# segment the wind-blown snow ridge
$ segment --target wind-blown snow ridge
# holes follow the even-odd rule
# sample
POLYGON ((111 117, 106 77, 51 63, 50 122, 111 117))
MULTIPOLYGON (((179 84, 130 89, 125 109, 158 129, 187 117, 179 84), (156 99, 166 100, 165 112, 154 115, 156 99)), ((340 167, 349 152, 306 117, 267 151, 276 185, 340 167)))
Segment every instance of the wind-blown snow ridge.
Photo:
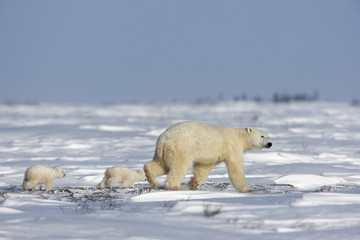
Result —
POLYGON ((279 178, 275 180, 275 183, 280 184, 288 184, 293 186, 299 190, 306 191, 313 191, 323 186, 333 186, 339 184, 348 184, 348 182, 342 178, 340 177, 325 177, 316 175, 308 174, 292 174, 294 175, 289 175, 279 178))
POLYGON ((165 191, 161 192, 157 192, 144 194, 130 198, 134 202, 154 202, 173 201, 196 200, 216 199, 218 198, 222 199, 223 198, 240 198, 242 195, 239 193, 216 192, 201 191, 165 191))

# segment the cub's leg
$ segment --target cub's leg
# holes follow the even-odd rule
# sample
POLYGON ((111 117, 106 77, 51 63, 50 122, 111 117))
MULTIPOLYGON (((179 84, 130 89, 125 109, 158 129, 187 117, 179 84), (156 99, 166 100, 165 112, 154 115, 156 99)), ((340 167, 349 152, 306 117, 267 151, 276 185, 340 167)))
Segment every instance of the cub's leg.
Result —
POLYGON ((53 180, 49 180, 45 182, 45 189, 47 190, 51 190, 53 184, 53 180))
POLYGON ((40 188, 40 186, 41 185, 36 182, 29 180, 24 180, 23 183, 23 190, 28 190, 35 189, 38 190, 39 188, 37 189, 36 188, 38 184, 40 188))
POLYGON ((103 177, 102 181, 98 184, 97 188, 98 188, 102 189, 106 187, 106 179, 107 181, 106 177, 103 177))
POLYGON ((106 182, 106 186, 110 188, 110 190, 113 186, 114 185, 120 182, 119 179, 112 177, 108 178, 107 178, 106 182))
POLYGON ((134 186, 134 182, 131 180, 126 180, 128 181, 124 181, 121 183, 121 187, 124 188, 133 188, 134 186))

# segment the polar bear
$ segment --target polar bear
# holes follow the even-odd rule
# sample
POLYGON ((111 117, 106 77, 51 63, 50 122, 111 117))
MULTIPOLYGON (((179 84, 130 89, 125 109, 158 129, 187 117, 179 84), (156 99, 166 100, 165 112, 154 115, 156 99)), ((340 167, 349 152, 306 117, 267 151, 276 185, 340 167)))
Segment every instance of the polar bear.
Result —
POLYGON ((134 183, 138 181, 145 181, 146 179, 145 173, 141 170, 136 170, 136 171, 128 169, 124 167, 116 166, 114 166, 106 169, 103 180, 99 183, 97 187, 101 189, 106 187, 113 188, 111 187, 115 184, 120 183, 122 188, 130 187, 134 187, 134 183))
POLYGON ((199 186, 205 183, 211 169, 217 164, 224 161, 228 170, 229 177, 234 187, 241 192, 248 192, 249 190, 245 179, 243 163, 243 152, 248 150, 255 149, 269 148, 273 145, 269 140, 268 134, 260 130, 250 127, 243 129, 217 126, 196 122, 183 122, 174 125, 163 132, 158 138, 154 157, 152 161, 144 165, 144 170, 148 181, 153 188, 158 188, 158 183, 155 176, 168 174, 164 187, 165 189, 174 190, 185 190, 185 188, 181 187, 181 183, 189 168, 193 165, 193 176, 188 185, 192 190, 197 190, 199 186))
POLYGON ((66 176, 61 167, 48 167, 40 165, 34 165, 36 166, 29 167, 25 172, 23 183, 23 190, 33 190, 31 189, 39 190, 41 184, 45 184, 46 191, 47 190, 51 190, 54 178, 62 178, 66 176))

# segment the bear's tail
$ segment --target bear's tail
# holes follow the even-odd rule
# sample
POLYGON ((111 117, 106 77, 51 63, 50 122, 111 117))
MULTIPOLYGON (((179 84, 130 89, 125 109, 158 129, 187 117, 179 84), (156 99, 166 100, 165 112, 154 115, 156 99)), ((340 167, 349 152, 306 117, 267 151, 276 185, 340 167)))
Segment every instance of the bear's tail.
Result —
POLYGON ((159 160, 163 159, 164 155, 164 150, 165 146, 163 145, 165 145, 161 138, 159 138, 157 142, 156 149, 155 151, 153 160, 159 160))

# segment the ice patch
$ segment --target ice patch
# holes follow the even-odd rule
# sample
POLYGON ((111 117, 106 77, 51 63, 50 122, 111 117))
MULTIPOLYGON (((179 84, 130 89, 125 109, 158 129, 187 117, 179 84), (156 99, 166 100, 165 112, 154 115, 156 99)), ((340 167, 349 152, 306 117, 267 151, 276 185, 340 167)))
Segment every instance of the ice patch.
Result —
POLYGON ((213 199, 220 198, 218 199, 231 198, 239 198, 245 195, 238 193, 211 192, 203 191, 163 191, 161 192, 157 192, 139 195, 131 198, 132 202, 154 202, 177 201, 191 200, 208 199, 213 199))
POLYGON ((79 178, 79 181, 83 183, 84 182, 90 183, 95 185, 101 181, 103 177, 104 176, 86 176, 79 178))
POLYGON ((95 130, 111 132, 116 132, 133 131, 144 131, 144 129, 136 127, 124 126, 105 125, 96 126, 92 125, 82 125, 84 126, 79 126, 79 129, 88 130, 95 130))
POLYGON ((67 146, 66 146, 63 148, 70 149, 88 149, 92 147, 90 145, 80 144, 74 143, 72 144, 71 144, 67 146))
POLYGON ((65 157, 60 157, 59 160, 66 161, 74 161, 78 162, 81 161, 96 161, 101 159, 98 157, 89 156, 83 157, 75 157, 63 156, 65 157))
POLYGON ((292 206, 303 207, 311 206, 332 205, 345 205, 356 204, 360 204, 360 195, 358 194, 335 193, 327 193, 321 192, 319 193, 312 193, 304 194, 302 199, 297 202, 293 203, 292 206))
POLYGON ((23 213, 23 211, 18 210, 6 207, 1 207, 0 210, 0 214, 14 214, 23 213))
MULTIPOLYGON (((179 214, 177 215, 186 214, 191 214, 191 215, 195 214, 199 214, 199 215, 203 214, 204 210, 205 203, 202 201, 190 201, 192 202, 186 201, 181 201, 177 203, 176 204, 176 205, 171 208, 170 211, 171 214, 179 214)), ((221 204, 217 203, 216 202, 216 206, 218 206, 221 204)))
POLYGON ((167 128, 162 128, 164 129, 153 130, 145 133, 145 135, 150 136, 158 136, 162 134, 166 129, 167 128))
POLYGON ((293 186, 297 189, 303 191, 312 191, 317 189, 323 186, 330 186, 338 184, 347 184, 348 182, 342 178, 338 177, 325 177, 316 175, 306 174, 295 174, 293 175, 289 175, 276 179, 275 182, 277 184, 288 184, 293 186))

